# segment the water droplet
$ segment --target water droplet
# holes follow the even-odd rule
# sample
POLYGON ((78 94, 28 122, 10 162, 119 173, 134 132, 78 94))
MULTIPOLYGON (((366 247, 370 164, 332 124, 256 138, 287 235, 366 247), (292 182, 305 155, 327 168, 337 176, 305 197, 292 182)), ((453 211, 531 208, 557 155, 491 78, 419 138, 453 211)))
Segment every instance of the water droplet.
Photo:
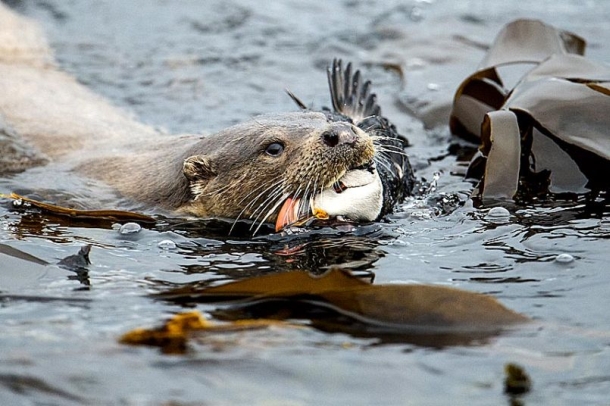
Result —
POLYGON ((492 207, 484 218, 484 219, 495 224, 504 224, 510 222, 510 212, 506 208, 502 207, 492 207))
POLYGON ((438 185, 438 181, 441 177, 441 173, 437 171, 433 173, 431 181, 426 185, 423 185, 421 189, 420 190, 421 194, 426 195, 428 195, 434 193, 437 189, 438 185))
POLYGON ((506 208, 502 207, 495 207, 490 209, 487 215, 487 216, 492 217, 510 217, 510 213, 506 208))
POLYGON ((406 63, 406 66, 409 71, 418 70, 426 67, 428 64, 425 60, 420 58, 415 57, 413 58, 409 58, 406 63))
POLYGON ((171 240, 167 239, 169 240, 163 240, 158 243, 158 247, 161 249, 166 250, 173 250, 177 248, 177 246, 175 242, 171 240))
POLYGON ((427 88, 428 90, 433 91, 438 91, 440 89, 440 85, 436 83, 428 83, 427 88))
POLYGON ((410 12, 409 14, 409 18, 414 22, 418 22, 422 20, 423 20, 424 16, 423 15, 423 10, 419 7, 413 7, 410 12))
POLYGON ((562 254, 557 255, 555 259, 555 262, 563 264, 567 264, 572 262, 576 259, 571 255, 566 253, 562 253, 562 254))
POLYGON ((123 235, 135 234, 140 232, 142 228, 139 224, 131 222, 130 223, 126 223, 121 226, 119 230, 119 233, 123 235))

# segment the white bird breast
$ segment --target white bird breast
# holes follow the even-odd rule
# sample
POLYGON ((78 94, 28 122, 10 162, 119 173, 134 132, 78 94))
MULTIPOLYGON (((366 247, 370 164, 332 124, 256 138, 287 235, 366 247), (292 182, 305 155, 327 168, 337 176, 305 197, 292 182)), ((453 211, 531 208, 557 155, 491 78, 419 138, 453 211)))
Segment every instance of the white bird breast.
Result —
POLYGON ((338 192, 332 187, 324 190, 315 196, 311 201, 311 209, 321 209, 327 213, 330 217, 339 216, 356 221, 374 221, 380 214, 383 202, 383 187, 377 171, 373 171, 357 169, 349 171, 339 180, 346 187, 342 192, 338 192))

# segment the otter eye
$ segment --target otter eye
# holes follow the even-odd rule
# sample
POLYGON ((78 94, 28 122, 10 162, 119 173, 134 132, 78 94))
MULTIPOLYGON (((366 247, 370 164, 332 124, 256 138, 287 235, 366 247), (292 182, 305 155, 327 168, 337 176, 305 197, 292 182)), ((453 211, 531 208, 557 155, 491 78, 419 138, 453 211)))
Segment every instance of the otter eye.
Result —
POLYGON ((278 142, 275 142, 268 145, 265 151, 268 155, 276 157, 277 156, 281 155, 284 150, 284 146, 283 144, 278 142))

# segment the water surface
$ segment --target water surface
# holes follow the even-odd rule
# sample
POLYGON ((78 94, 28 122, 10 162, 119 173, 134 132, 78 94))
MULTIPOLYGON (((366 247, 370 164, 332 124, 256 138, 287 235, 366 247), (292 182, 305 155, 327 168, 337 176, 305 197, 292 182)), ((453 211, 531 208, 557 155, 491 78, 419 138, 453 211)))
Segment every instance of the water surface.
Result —
MULTIPOLYGON (((526 404, 607 404, 610 391, 610 340, 608 250, 610 219, 604 209, 592 213, 579 204, 513 208, 507 221, 493 221, 466 199, 471 185, 450 174, 456 169, 456 157, 446 152, 452 139, 444 123, 454 88, 472 71, 503 24, 517 17, 539 18, 587 38, 590 58, 609 63, 610 7, 603 1, 528 2, 484 1, 283 1, 262 5, 244 0, 216 1, 96 1, 25 0, 8 2, 18 11, 40 21, 63 69, 139 119, 168 133, 210 133, 260 113, 295 110, 284 88, 317 107, 329 104, 324 67, 336 56, 356 63, 373 81, 384 112, 414 144, 409 150, 418 177, 428 180, 441 174, 430 205, 407 201, 387 223, 366 225, 350 232, 321 230, 304 238, 273 236, 227 237, 215 228, 169 220, 131 235, 120 234, 115 224, 68 223, 56 217, 18 213, 6 205, 0 206, 0 242, 54 263, 88 243, 93 245, 88 273, 76 273, 56 267, 21 263, 21 272, 0 267, 0 349, 0 398, 3 404, 497 404, 511 402, 503 392, 503 365, 510 361, 524 366, 533 380, 533 390, 521 399, 526 404), (452 286, 493 295, 505 305, 536 320, 536 324, 484 339, 450 344, 324 332, 310 328, 261 330, 200 338, 186 356, 167 356, 154 349, 121 346, 116 339, 131 328, 156 325, 172 314, 192 307, 152 299, 148 294, 187 284, 216 283, 293 267, 317 271, 334 264, 373 275, 377 283, 409 282, 452 286), (459 199, 464 205, 448 214, 440 210, 442 198, 459 199), (282 250, 305 243, 305 247, 289 257, 282 250), (168 249, 158 243, 172 240, 177 248, 168 249)), ((0 191, 19 190, 23 177, 0 179, 0 191)), ((89 192, 84 185, 67 185, 63 192, 76 197, 89 192)), ((207 315, 217 309, 214 305, 190 304, 207 315)))

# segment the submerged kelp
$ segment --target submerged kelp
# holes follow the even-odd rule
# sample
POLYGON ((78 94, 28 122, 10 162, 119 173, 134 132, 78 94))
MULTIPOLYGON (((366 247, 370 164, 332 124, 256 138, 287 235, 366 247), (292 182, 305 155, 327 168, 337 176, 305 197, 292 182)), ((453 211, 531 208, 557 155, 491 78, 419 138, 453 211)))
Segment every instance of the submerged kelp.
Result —
POLYGON ((443 345, 464 344, 471 340, 493 335, 512 325, 527 322, 527 318, 506 308, 490 296, 442 286, 407 284, 374 285, 338 268, 333 268, 324 274, 315 276, 301 271, 292 271, 249 278, 215 287, 203 287, 187 286, 158 294, 157 298, 190 305, 199 302, 226 302, 230 306, 215 312, 219 318, 233 321, 254 318, 268 318, 285 320, 308 319, 312 325, 326 331, 344 331, 356 335, 386 336, 403 337, 406 342, 413 342, 415 337, 429 345, 439 344, 438 335, 443 335, 443 345))
POLYGON ((197 311, 176 314, 159 327, 150 329, 141 328, 133 330, 124 334, 119 340, 120 343, 130 345, 143 345, 159 347, 164 354, 183 354, 187 352, 189 340, 197 333, 205 333, 212 334, 238 332, 249 330, 265 328, 276 325, 291 326, 287 323, 282 323, 272 320, 244 320, 231 323, 227 323, 221 324, 208 321, 197 311))
POLYGON ((480 154, 471 161, 468 176, 482 179, 474 195, 484 201, 504 199, 530 200, 547 196, 586 195, 592 199, 610 188, 610 182, 605 175, 610 169, 610 67, 584 59, 585 41, 576 35, 533 20, 518 20, 509 24, 501 31, 477 70, 462 83, 456 92, 450 124, 453 133, 464 138, 481 142, 480 154), (517 72, 520 76, 515 85, 508 81, 517 72))

